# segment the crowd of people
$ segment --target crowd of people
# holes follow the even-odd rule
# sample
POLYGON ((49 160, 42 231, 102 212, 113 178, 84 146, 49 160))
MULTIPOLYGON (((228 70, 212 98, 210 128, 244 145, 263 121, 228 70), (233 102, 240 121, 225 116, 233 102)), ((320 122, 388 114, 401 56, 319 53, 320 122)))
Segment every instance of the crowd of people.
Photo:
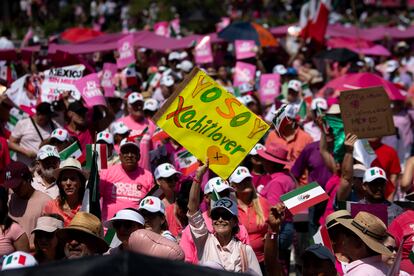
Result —
MULTIPOLYGON (((294 271, 299 275, 389 275, 391 270, 400 275, 413 275, 414 215, 413 201, 414 141, 413 124, 414 58, 409 43, 397 40, 392 47, 392 58, 384 59, 359 55, 349 60, 317 59, 312 44, 298 44, 298 52, 282 58, 265 49, 258 50, 255 56, 242 61, 256 66, 257 72, 252 79, 238 86, 233 85, 235 61, 233 48, 221 45, 214 48, 214 63, 195 65, 192 49, 162 53, 144 49, 135 49, 137 60, 128 74, 120 69, 113 79, 115 93, 106 99, 106 105, 89 106, 73 92, 65 91, 52 102, 41 101, 42 71, 55 66, 52 61, 38 62, 33 58, 29 66, 22 61, 1 62, 2 67, 12 64, 18 77, 27 74, 22 90, 26 102, 16 102, 16 96, 10 96, 12 82, 1 82, 7 89, 0 94, 0 254, 3 258, 2 270, 46 264, 57 261, 129 251, 191 264, 254 275, 288 275, 294 271), (188 171, 181 161, 183 156, 193 156, 182 145, 157 126, 152 119, 196 65, 231 93, 252 112, 267 122, 271 127, 227 179, 222 179, 209 169, 210 159, 196 160, 194 170, 188 171), (324 85, 330 80, 355 72, 368 72, 378 75, 404 91, 405 100, 391 98, 395 135, 362 139, 337 127, 342 118, 338 91, 324 85), (292 215, 281 200, 281 196, 316 181, 330 198, 311 207, 303 213, 292 215), (86 207, 92 171, 85 159, 94 143, 106 149, 106 156, 100 156, 99 183, 100 212, 90 212, 86 207), (260 94, 260 76, 268 72, 280 75, 280 88, 273 100, 265 102, 260 94), (374 158, 367 163, 356 156, 357 147, 362 143, 373 152, 374 158), (354 214, 347 206, 356 202, 367 208, 354 214), (323 243, 312 238, 325 230, 328 236, 323 243), (375 207, 386 210, 385 217, 373 214, 375 207), (23 104, 33 106, 33 112, 21 108, 23 104)), ((86 70, 100 72, 105 62, 115 62, 118 53, 104 52, 82 60, 88 63, 86 70)))

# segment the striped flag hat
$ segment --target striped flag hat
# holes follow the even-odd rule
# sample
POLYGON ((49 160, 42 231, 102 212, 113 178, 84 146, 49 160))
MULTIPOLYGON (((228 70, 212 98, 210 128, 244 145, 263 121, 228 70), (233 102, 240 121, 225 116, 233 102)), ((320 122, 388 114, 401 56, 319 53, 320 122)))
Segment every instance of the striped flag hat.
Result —
POLYGON ((22 251, 17 251, 7 256, 5 256, 5 257, 2 264, 2 271, 7 270, 20 268, 27 267, 35 266, 38 264, 34 257, 30 254, 22 251))
POLYGON ((96 139, 96 141, 97 143, 102 141, 108 144, 114 144, 114 140, 113 136, 110 132, 106 131, 101 131, 103 132, 98 133, 96 139))
POLYGON ((378 167, 372 167, 368 169, 367 169, 364 174, 363 181, 365 183, 371 182, 377 179, 384 179, 385 181, 387 180, 385 171, 382 169, 378 167))
POLYGON ((56 128, 52 133, 50 137, 58 140, 62 142, 69 140, 69 135, 67 130, 65 129, 60 128, 56 128))
POLYGON ((247 168, 243 166, 239 166, 232 174, 229 179, 229 182, 232 183, 239 183, 243 181, 244 179, 248 178, 252 178, 252 176, 247 168))

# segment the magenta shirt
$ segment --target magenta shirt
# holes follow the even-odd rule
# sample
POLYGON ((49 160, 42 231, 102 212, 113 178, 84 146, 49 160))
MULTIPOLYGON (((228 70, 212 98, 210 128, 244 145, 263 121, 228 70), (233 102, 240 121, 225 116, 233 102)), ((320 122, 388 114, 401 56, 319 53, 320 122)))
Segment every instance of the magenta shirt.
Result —
MULTIPOLYGON (((280 202, 281 202, 279 197, 295 189, 296 185, 291 175, 286 170, 281 172, 277 172, 270 175, 270 180, 266 186, 262 189, 260 193, 263 197, 267 199, 270 206, 272 206, 280 202)), ((292 221, 292 215, 288 211, 286 215, 285 221, 292 221)))
POLYGON ((154 180, 151 172, 140 167, 133 172, 127 172, 123 169, 121 164, 117 164, 100 171, 100 190, 102 198, 102 221, 105 221, 111 218, 120 210, 127 208, 138 208, 139 202, 151 189, 154 185, 154 180))
POLYGON ((83 154, 86 154, 86 145, 89 144, 93 144, 93 138, 91 134, 89 129, 86 130, 79 133, 74 132, 68 128, 67 124, 65 127, 65 128, 68 132, 70 136, 76 137, 79 141, 83 154))

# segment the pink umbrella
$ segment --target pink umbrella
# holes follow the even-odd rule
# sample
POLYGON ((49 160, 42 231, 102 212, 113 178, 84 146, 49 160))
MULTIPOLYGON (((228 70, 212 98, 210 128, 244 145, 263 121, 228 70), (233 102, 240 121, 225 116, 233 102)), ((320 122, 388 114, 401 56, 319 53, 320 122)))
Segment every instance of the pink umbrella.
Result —
POLYGON ((380 76, 372 73, 351 73, 335 79, 327 83, 318 93, 319 96, 323 96, 325 91, 329 88, 334 89, 335 92, 333 96, 337 97, 341 91, 372 87, 377 86, 383 86, 388 95, 391 100, 400 100, 404 101, 405 97, 402 92, 397 86, 390 82, 384 79, 380 76))

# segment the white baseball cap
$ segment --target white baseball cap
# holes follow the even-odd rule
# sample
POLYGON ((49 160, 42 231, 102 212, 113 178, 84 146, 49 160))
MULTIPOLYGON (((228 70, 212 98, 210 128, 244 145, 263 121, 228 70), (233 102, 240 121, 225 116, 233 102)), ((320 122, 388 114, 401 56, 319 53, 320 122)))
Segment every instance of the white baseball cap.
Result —
POLYGON ((30 267, 38 265, 37 261, 36 260, 31 254, 21 251, 16 251, 11 254, 6 256, 5 257, 2 264, 2 271, 26 267, 30 267))
POLYGON ((124 134, 130 131, 130 129, 122 122, 113 122, 110 127, 110 131, 111 131, 113 135, 120 134, 124 134))
POLYGON ((313 110, 317 110, 318 107, 323 110, 327 110, 328 108, 327 101, 323 98, 314 98, 311 103, 311 109, 313 110))
POLYGON ((219 193, 227 189, 231 190, 229 191, 234 191, 234 189, 229 185, 228 181, 225 180, 219 177, 213 177, 215 178, 211 178, 206 184, 204 188, 204 194, 208 194, 212 192, 213 190, 213 189, 219 193))
POLYGON ((191 71, 194 66, 192 62, 187 60, 183 60, 180 64, 177 65, 177 68, 182 70, 183 71, 187 73, 191 71))
POLYGON ((114 216, 114 217, 105 222, 104 223, 103 225, 108 228, 113 228, 113 222, 119 220, 124 220, 137 222, 138 224, 143 225, 145 224, 145 221, 141 214, 138 213, 137 210, 133 210, 126 208, 128 209, 123 209, 117 212, 114 216))
POLYGON ((43 145, 39 150, 37 154, 37 160, 43 160, 49 157, 55 157, 59 159, 60 159, 60 156, 56 147, 51 145, 43 145))
POLYGON ((239 89, 240 94, 244 94, 247 93, 251 91, 253 91, 253 86, 249 83, 244 83, 242 84, 238 87, 239 89))
POLYGON ((150 98, 146 100, 145 99, 143 110, 156 111, 157 111, 159 107, 158 102, 157 100, 150 98))
POLYGON ((144 99, 143 96, 141 96, 143 95, 137 92, 132 92, 128 97, 129 98, 127 100, 128 104, 133 104, 138 101, 142 101, 143 103, 144 99))
POLYGON ((164 75, 161 79, 160 84, 165 86, 170 87, 174 85, 174 78, 170 75, 164 75))
POLYGON ((252 178, 252 176, 247 168, 243 166, 239 166, 232 174, 229 179, 229 182, 232 183, 239 183, 242 181, 247 177, 252 178))
POLYGON ((385 71, 388 73, 390 73, 396 70, 399 66, 399 62, 396 60, 390 60, 386 62, 386 66, 385 71))
POLYGON ((181 54, 177 52, 172 52, 168 55, 168 59, 169 61, 176 60, 180 60, 181 58, 181 54))
POLYGON ((290 80, 288 84, 288 89, 292 89, 297 92, 300 92, 302 84, 300 81, 296 80, 290 80))
POLYGON ((384 179, 385 181, 387 180, 385 171, 382 169, 378 167, 372 167, 368 169, 367 169, 364 174, 363 181, 364 183, 371 182, 377 179, 384 179))
POLYGON ((50 138, 54 138, 62 142, 70 140, 69 139, 69 134, 67 130, 65 129, 60 128, 56 128, 52 133, 50 137, 50 138))
POLYGON ((101 141, 103 141, 107 143, 108 144, 114 144, 114 140, 113 135, 109 132, 105 130, 97 134, 96 141, 96 142, 101 141))
POLYGON ((243 104, 247 106, 248 104, 252 103, 256 103, 256 100, 250 95, 246 95, 241 97, 242 101, 243 104))
POLYGON ((160 212, 165 215, 165 207, 163 202, 157 197, 152 196, 148 196, 144 198, 143 198, 140 203, 138 211, 139 210, 146 210, 152 213, 160 212))
POLYGON ((237 203, 231 199, 227 197, 222 197, 224 198, 221 198, 217 201, 214 202, 212 206, 211 213, 220 208, 226 209, 227 210, 232 214, 235 216, 238 216, 238 212, 237 203))
POLYGON ((138 148, 139 151, 140 149, 139 143, 134 140, 128 138, 124 138, 124 140, 123 138, 120 144, 120 149, 123 149, 121 148, 127 145, 132 145, 138 148))
POLYGON ((175 167, 172 164, 168 163, 164 163, 158 166, 157 167, 154 172, 155 179, 163 178, 167 178, 175 174, 181 174, 181 172, 177 171, 175 167))
POLYGON ((283 75, 287 73, 287 70, 284 65, 280 64, 276 65, 275 65, 273 69, 273 73, 276 73, 280 75, 283 75))
POLYGON ((259 150, 265 149, 265 148, 262 144, 258 143, 252 148, 252 149, 249 153, 249 155, 255 155, 259 154, 256 152, 259 150))

